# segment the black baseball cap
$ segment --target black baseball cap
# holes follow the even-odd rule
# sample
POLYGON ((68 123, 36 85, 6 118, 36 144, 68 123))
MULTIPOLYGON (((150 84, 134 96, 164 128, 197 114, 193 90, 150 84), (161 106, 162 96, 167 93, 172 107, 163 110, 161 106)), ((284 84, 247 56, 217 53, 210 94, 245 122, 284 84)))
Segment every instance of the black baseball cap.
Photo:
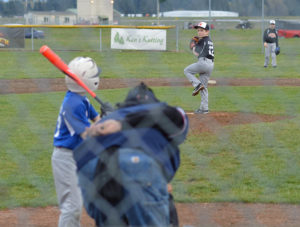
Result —
POLYGON ((209 30, 209 25, 205 22, 201 22, 194 26, 195 29, 202 28, 206 30, 209 30))

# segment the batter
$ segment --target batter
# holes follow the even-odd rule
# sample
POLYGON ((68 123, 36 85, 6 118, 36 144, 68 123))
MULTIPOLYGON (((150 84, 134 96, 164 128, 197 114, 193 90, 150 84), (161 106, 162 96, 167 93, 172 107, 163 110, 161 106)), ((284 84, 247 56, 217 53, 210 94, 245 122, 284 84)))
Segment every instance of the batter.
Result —
MULTIPOLYGON (((58 117, 54 137, 54 150, 52 156, 52 168, 55 184, 56 191, 60 212, 58 227, 80 227, 80 220, 82 211, 83 201, 81 191, 78 185, 78 178, 76 172, 76 165, 73 156, 73 150, 80 144, 87 133, 87 129, 90 125, 90 121, 96 121, 100 120, 100 117, 85 95, 86 91, 74 81, 67 76, 65 77, 68 90, 62 103, 58 117)), ((97 90, 99 83, 99 76, 100 70, 92 59, 87 57, 78 57, 69 62, 69 68, 92 90, 97 90)))

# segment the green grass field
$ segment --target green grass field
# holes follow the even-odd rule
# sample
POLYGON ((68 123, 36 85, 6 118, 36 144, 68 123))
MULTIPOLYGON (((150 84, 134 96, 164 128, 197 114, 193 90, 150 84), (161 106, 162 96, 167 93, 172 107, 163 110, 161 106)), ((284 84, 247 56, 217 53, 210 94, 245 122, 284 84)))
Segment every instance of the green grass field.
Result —
MULTIPOLYGON (((34 40, 35 50, 31 52, 31 40, 26 40, 26 51, 17 52, 0 50, 0 58, 1 62, 5 62, 1 68, 0 79, 29 78, 45 78, 62 77, 61 73, 48 62, 38 51, 41 46, 45 44, 56 50, 57 54, 66 62, 68 62, 77 56, 89 56, 95 59, 99 65, 104 70, 102 76, 106 78, 126 78, 130 77, 134 78, 155 77, 179 77, 183 76, 183 69, 189 64, 195 60, 187 46, 192 36, 196 34, 194 30, 180 30, 179 37, 179 52, 175 52, 175 33, 174 29, 168 30, 167 37, 167 52, 141 51, 128 51, 110 50, 110 35, 107 30, 103 30, 102 35, 103 51, 99 52, 97 37, 98 32, 94 30, 88 31, 77 29, 49 29, 45 31, 46 39, 42 39, 34 40), (80 51, 61 51, 68 50, 82 50, 80 51), (91 51, 81 51, 86 49, 91 51)), ((278 58, 278 67, 276 70, 268 69, 263 70, 264 56, 262 49, 262 43, 261 32, 258 28, 251 30, 212 30, 211 35, 214 42, 215 50, 215 68, 212 78, 222 77, 257 78, 284 77, 289 78, 299 78, 300 72, 298 65, 300 58, 299 54, 300 50, 299 39, 295 38, 291 39, 280 39, 281 52, 278 58)))
MULTIPOLYGON (((175 198, 180 202, 207 202, 224 201, 280 203, 300 203, 299 187, 300 183, 300 108, 299 102, 300 92, 299 87, 256 86, 250 87, 228 87, 210 87, 210 110, 214 112, 221 111, 284 115, 292 118, 270 123, 262 123, 226 126, 222 131, 216 134, 203 133, 191 135, 181 147, 181 166, 173 182, 175 198)), ((57 116, 64 92, 51 92, 38 94, 20 94, 0 95, 0 126, 0 209, 22 206, 38 206, 57 205, 51 166, 52 139, 57 116)), ((212 78, 232 77, 237 78, 300 78, 299 61, 300 39, 280 39, 281 53, 278 57, 278 69, 262 68, 264 59, 261 44, 261 35, 259 30, 216 30, 211 33, 215 44, 216 61, 212 78)), ((183 69, 195 60, 187 48, 190 37, 194 35, 193 31, 185 30, 180 33, 180 52, 169 51, 165 52, 121 51, 58 51, 59 55, 67 62, 77 55, 89 56, 95 59, 102 68, 104 78, 183 77, 183 69)), ((0 58, 2 62, 0 79, 41 78, 50 78, 64 76, 36 51, 26 51, 18 52, 1 50, 0 58)), ((183 107, 187 111, 194 110, 198 105, 190 96, 191 87, 155 87, 154 91, 161 100, 183 107)), ((115 103, 122 100, 128 89, 96 91, 100 98, 115 103)), ((53 33, 52 39, 61 40, 63 35, 53 33)), ((58 48, 64 43, 56 42, 58 48)), ((99 105, 91 100, 94 105, 99 105)))

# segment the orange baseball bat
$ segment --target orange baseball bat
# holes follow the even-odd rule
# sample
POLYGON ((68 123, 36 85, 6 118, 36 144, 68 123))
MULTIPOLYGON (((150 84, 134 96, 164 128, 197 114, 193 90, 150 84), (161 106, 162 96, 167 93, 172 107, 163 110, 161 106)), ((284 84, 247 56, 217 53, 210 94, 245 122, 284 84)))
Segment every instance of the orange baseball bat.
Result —
POLYGON ((65 74, 74 80, 77 84, 83 88, 99 103, 104 107, 106 104, 103 103, 96 95, 93 91, 88 88, 78 76, 71 71, 66 63, 56 54, 51 50, 51 48, 46 45, 43 45, 40 49, 40 53, 45 57, 55 66, 65 74))

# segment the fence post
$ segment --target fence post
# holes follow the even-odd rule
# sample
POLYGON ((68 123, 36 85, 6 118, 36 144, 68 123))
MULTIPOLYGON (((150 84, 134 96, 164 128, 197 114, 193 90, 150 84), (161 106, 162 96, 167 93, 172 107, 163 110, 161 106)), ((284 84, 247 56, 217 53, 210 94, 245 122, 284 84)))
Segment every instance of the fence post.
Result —
MULTIPOLYGON (((262 4, 261 2, 262 6, 262 15, 261 22, 262 20, 261 24, 262 38, 263 40, 264 32, 264 0, 262 0, 262 4)), ((265 50, 264 45, 262 42, 262 53, 264 53, 264 48, 265 50)))
POLYGON ((99 33, 99 43, 100 41, 99 46, 99 51, 102 52, 102 28, 100 28, 99 33))
POLYGON ((179 28, 177 24, 176 26, 176 52, 180 51, 179 50, 179 28))
POLYGON ((31 40, 32 48, 32 52, 34 49, 34 42, 33 31, 33 27, 31 27, 31 40))

